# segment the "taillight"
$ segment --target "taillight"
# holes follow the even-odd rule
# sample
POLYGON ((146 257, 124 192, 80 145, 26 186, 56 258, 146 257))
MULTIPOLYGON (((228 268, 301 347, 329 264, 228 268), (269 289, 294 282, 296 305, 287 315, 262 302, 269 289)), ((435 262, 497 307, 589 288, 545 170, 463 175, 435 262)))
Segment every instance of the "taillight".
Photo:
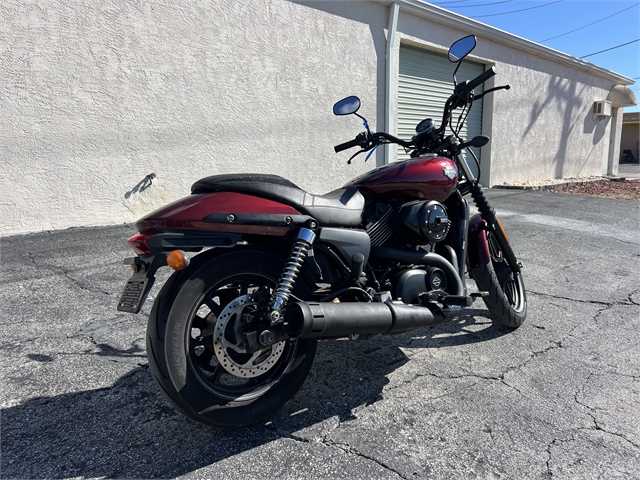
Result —
POLYGON ((140 255, 151 254, 151 249, 147 243, 148 238, 149 238, 154 234, 137 234, 128 239, 128 242, 130 246, 136 254, 140 255))

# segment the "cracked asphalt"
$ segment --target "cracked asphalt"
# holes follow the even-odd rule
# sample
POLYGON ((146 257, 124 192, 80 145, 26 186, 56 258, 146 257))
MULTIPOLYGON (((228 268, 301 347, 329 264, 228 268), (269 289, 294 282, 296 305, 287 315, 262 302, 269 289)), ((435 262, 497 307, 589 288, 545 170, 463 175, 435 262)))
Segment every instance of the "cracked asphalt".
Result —
POLYGON ((640 203, 542 192, 488 191, 523 264, 529 304, 529 319, 515 332, 496 327, 480 301, 456 321, 441 327, 360 342, 343 341, 321 342, 312 372, 298 395, 271 422, 245 429, 222 431, 199 425, 181 416, 166 403, 151 379, 145 353, 145 329, 152 298, 139 316, 117 312, 115 306, 129 273, 121 258, 131 255, 125 240, 134 233, 130 226, 70 230, 1 238, 1 266, 2 336, 0 340, 1 478, 175 478, 437 478, 640 478, 640 228, 640 203))

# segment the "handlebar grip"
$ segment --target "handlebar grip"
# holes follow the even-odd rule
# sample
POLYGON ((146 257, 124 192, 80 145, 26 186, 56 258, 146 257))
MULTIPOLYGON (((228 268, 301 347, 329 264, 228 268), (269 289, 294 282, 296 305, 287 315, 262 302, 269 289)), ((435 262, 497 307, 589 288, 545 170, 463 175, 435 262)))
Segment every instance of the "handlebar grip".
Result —
POLYGON ((468 90, 474 90, 478 86, 482 84, 492 77, 498 73, 494 65, 491 68, 485 71, 477 77, 469 82, 467 86, 468 90))
POLYGON ((334 147, 334 151, 337 153, 360 145, 360 140, 361 139, 357 138, 355 139, 336 146, 334 147))

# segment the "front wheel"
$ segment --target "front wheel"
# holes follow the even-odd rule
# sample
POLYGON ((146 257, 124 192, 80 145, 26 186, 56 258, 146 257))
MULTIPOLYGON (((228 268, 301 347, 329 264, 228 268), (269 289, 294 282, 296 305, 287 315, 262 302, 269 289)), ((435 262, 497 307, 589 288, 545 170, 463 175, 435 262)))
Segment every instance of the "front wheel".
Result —
MULTIPOLYGON (((311 367, 317 346, 316 340, 297 340, 283 341, 254 354, 245 353, 240 334, 252 319, 252 314, 258 307, 258 298, 267 287, 269 292, 273 291, 284 265, 283 260, 266 252, 244 250, 221 255, 193 269, 175 273, 159 293, 150 316, 147 333, 147 353, 151 372, 162 392, 174 407, 184 414, 202 423, 223 427, 242 427, 265 420, 279 410, 301 387, 311 367)), ((304 297, 304 292, 294 290, 294 294, 304 297)))
POLYGON ((517 272, 513 271, 509 265, 495 235, 491 231, 486 231, 487 239, 491 260, 489 264, 471 270, 471 275, 480 291, 489 292, 487 297, 483 297, 484 303, 501 325, 511 328, 518 328, 524 321, 527 314, 527 302, 525 288, 521 271, 517 272))

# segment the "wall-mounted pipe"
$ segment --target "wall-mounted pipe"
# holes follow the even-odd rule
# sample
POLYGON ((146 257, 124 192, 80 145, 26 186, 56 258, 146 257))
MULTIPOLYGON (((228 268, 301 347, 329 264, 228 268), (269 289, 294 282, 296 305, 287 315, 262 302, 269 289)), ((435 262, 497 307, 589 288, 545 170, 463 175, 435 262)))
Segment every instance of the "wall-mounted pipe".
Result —
MULTIPOLYGON (((394 110, 396 67, 397 63, 396 59, 395 40, 398 19, 400 7, 398 3, 393 3, 390 7, 389 23, 386 47, 386 70, 385 93, 385 110, 384 131, 393 135, 394 119, 394 110)), ((393 154, 393 144, 388 144, 384 146, 384 163, 387 164, 391 163, 393 154)))

